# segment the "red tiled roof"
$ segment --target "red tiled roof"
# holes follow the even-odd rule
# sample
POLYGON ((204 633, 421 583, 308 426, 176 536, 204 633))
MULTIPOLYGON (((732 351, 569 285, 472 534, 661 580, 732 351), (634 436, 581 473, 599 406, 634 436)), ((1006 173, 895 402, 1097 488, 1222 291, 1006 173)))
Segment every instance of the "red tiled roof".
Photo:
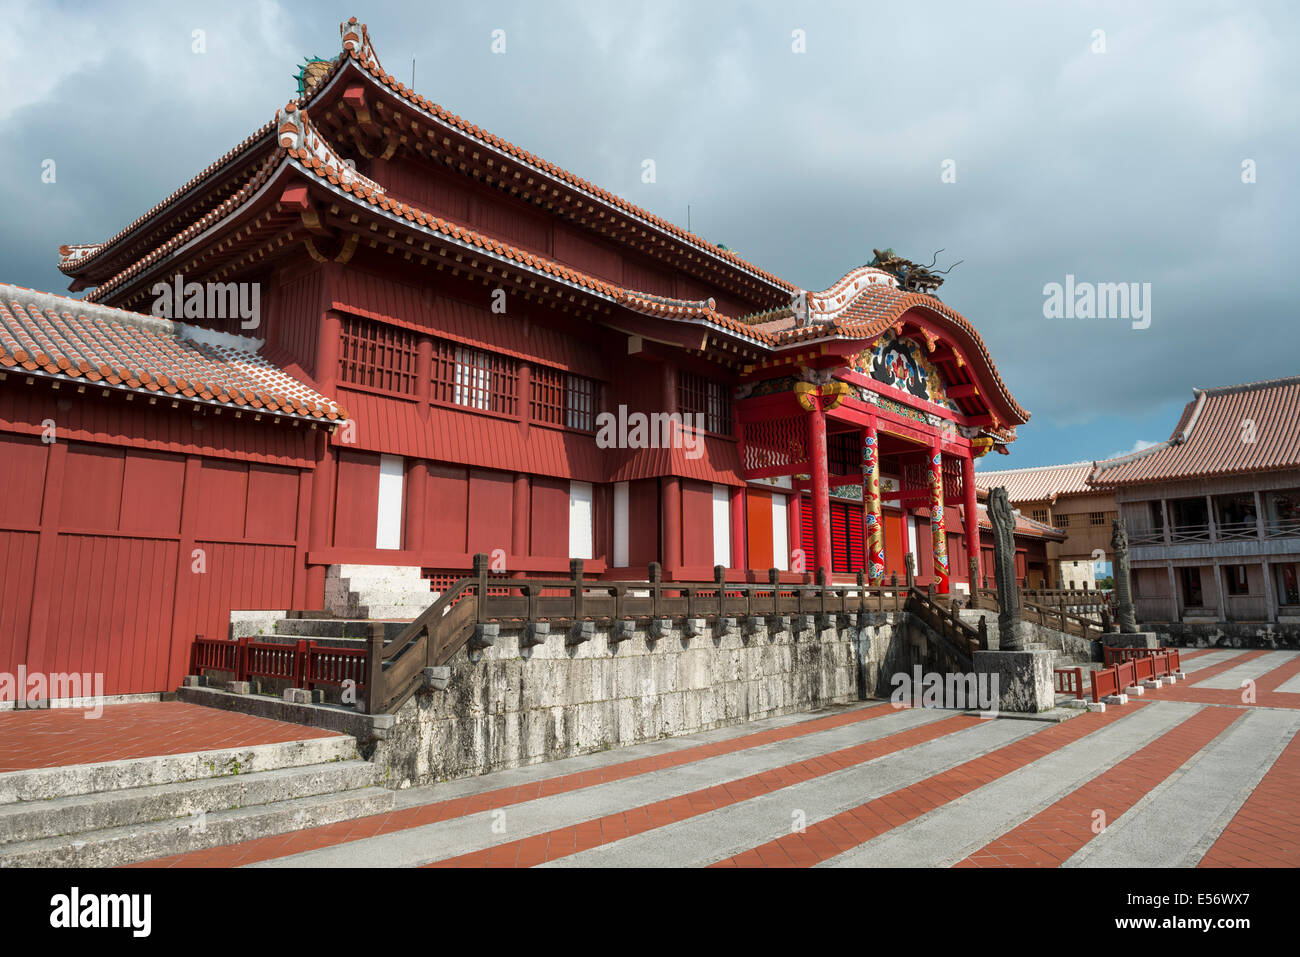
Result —
POLYGON ((513 144, 470 123, 413 91, 382 69, 370 43, 366 26, 353 17, 340 26, 344 41, 344 57, 350 57, 365 71, 404 100, 416 106, 439 121, 453 127, 486 144, 599 200, 634 216, 710 254, 744 270, 783 290, 795 291, 792 284, 750 263, 732 251, 717 246, 660 217, 513 144))
MULTIPOLYGON (((354 16, 340 25, 343 51, 312 90, 291 102, 292 107, 302 108, 309 104, 346 62, 355 62, 360 69, 405 101, 433 118, 507 154, 538 171, 560 180, 602 202, 615 207, 719 259, 785 291, 795 290, 791 283, 747 261, 734 252, 716 245, 580 177, 472 124, 411 90, 382 69, 370 43, 367 27, 354 16)), ((263 139, 275 127, 272 122, 262 127, 112 238, 104 243, 61 247, 60 269, 73 275, 200 182, 263 139)))
MULTIPOLYGON (((1015 534, 1019 536, 1026 536, 1040 538, 1048 538, 1063 541, 1068 537, 1065 533, 1047 524, 1036 521, 1016 511, 1015 516, 1015 534)), ((982 529, 992 530, 992 524, 984 504, 977 505, 979 524, 982 529)))
POLYGON ((1001 486, 1006 488, 1010 502, 1017 504, 1023 502, 1054 501, 1063 495, 1094 494, 1097 490, 1087 486, 1087 477, 1096 463, 1089 461, 1068 464, 1003 470, 978 471, 974 474, 977 486, 982 489, 990 489, 1001 486))
POLYGON ((333 420, 347 418, 344 409, 243 346, 252 340, 212 335, 163 319, 0 283, 0 370, 20 370, 33 375, 72 379, 149 394, 161 394, 196 403, 242 408, 291 417, 333 420))
MULTIPOLYGON (((824 293, 806 294, 810 312, 828 316, 794 327, 793 306, 786 317, 763 322, 727 317, 716 310, 714 300, 691 301, 672 299, 621 287, 544 257, 538 256, 388 196, 383 186, 353 171, 315 128, 305 111, 292 100, 275 117, 278 145, 243 188, 154 251, 98 286, 86 299, 94 302, 156 263, 165 261, 170 253, 239 209, 287 165, 326 183, 334 189, 408 223, 614 301, 640 313, 680 321, 704 322, 724 331, 775 350, 817 338, 875 339, 911 308, 921 308, 955 323, 974 345, 1013 414, 1023 422, 1030 416, 1010 395, 976 329, 964 317, 929 294, 903 292, 880 277, 887 274, 867 266, 854 270, 824 293)), ((994 431, 1005 438, 1011 434, 1004 429, 994 431)))
POLYGON ((1105 487, 1203 478, 1243 473, 1300 468, 1300 376, 1284 378, 1213 389, 1194 390, 1195 399, 1186 406, 1173 435, 1163 443, 1095 465, 1088 480, 1092 486, 1105 487))
POLYGON ((242 154, 273 131, 273 122, 268 122, 234 147, 111 238, 101 243, 60 246, 59 250, 61 258, 57 268, 69 275, 75 274, 94 261, 103 253, 111 248, 195 186, 242 154))

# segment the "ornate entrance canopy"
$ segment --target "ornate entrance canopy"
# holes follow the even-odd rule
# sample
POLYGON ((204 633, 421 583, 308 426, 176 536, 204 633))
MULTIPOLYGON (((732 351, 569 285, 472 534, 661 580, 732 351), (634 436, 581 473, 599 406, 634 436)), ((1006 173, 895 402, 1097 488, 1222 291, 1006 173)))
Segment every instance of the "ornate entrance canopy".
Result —
POLYGON ((756 330, 788 341, 761 362, 745 368, 737 406, 744 478, 751 479, 790 478, 795 487, 808 487, 812 494, 815 565, 824 569, 830 552, 829 491, 836 486, 859 485, 863 488, 863 539, 867 544, 867 570, 873 582, 883 578, 885 566, 881 530, 881 501, 928 510, 932 534, 936 585, 942 593, 949 590, 945 519, 946 505, 965 504, 968 540, 978 541, 973 461, 993 449, 1003 452, 1029 414, 1010 396, 973 325, 931 294, 905 290, 898 274, 875 266, 863 266, 820 293, 797 290, 787 307, 745 318, 756 330), (881 476, 891 478, 882 491, 881 476))

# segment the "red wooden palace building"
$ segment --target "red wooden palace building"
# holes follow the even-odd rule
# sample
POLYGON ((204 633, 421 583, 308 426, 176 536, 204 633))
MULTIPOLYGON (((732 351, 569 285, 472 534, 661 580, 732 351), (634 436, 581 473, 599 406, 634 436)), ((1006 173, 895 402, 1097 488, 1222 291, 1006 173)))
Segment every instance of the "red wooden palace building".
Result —
MULTIPOLYGON (((948 591, 980 556, 973 460, 991 448, 1003 451, 1028 415, 1010 395, 972 323, 915 284, 916 273, 889 256, 850 272, 825 292, 807 292, 459 118, 405 87, 381 68, 363 24, 343 23, 341 56, 305 66, 299 94, 274 119, 109 241, 63 248, 60 266, 83 301, 0 285, 0 670, 103 671, 110 694, 174 688, 194 634, 224 634, 231 609, 319 608, 330 565, 418 565, 435 582, 468 570, 474 552, 490 553, 508 574, 556 573, 581 556, 590 575, 630 579, 658 560, 667 579, 708 579, 718 563, 736 580, 781 568, 795 581, 822 565, 834 573, 903 574, 903 553, 916 553, 919 579, 948 591), (638 428, 639 415, 683 415, 684 428, 638 428)), ((1022 574, 1038 561, 1052 530, 1024 522, 1022 574)))

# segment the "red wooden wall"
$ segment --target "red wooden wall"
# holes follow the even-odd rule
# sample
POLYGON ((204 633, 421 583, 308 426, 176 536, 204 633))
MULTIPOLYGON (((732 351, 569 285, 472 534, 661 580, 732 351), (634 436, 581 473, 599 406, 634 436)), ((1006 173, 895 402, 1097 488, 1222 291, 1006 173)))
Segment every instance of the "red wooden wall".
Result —
MULTIPOLYGON (((310 493, 310 473, 300 468, 215 458, 192 445, 173 452, 128 446, 129 441, 163 446, 178 417, 190 431, 193 412, 124 410, 90 408, 31 396, 0 396, 0 408, 20 400, 57 424, 56 441, 47 444, 37 436, 0 430, 0 435, 0 617, 0 669, 14 675, 22 664, 29 673, 102 673, 106 695, 156 692, 175 688, 187 671, 189 647, 195 634, 226 635, 232 609, 301 607, 305 599, 301 551, 305 546, 305 493, 310 493), (84 412, 100 420, 142 426, 136 435, 112 432, 113 445, 64 438, 64 434, 88 435, 84 412)), ((262 438, 266 448, 293 460, 293 436, 262 438)))

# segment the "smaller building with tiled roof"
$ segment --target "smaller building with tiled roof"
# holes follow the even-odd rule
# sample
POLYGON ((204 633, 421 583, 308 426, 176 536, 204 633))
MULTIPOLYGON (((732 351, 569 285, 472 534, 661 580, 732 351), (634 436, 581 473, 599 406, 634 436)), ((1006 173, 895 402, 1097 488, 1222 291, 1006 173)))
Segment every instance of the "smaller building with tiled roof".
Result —
POLYGON ((1235 626, 1282 631, 1300 625, 1300 375, 1224 387, 1195 389, 1167 441, 1095 465, 1088 477, 1089 486, 1114 495, 1127 527, 1134 571, 1135 602, 1140 618, 1179 630, 1235 626))
POLYGON ((1096 464, 1090 461, 1001 470, 980 470, 975 475, 980 489, 1006 488, 1010 502, 1031 519, 1062 531, 1065 541, 1048 549, 1060 581, 1068 587, 1072 581, 1078 586, 1095 584, 1099 573, 1095 563, 1109 561, 1111 557, 1110 531, 1117 512, 1112 492, 1091 488, 1086 481, 1096 464))

